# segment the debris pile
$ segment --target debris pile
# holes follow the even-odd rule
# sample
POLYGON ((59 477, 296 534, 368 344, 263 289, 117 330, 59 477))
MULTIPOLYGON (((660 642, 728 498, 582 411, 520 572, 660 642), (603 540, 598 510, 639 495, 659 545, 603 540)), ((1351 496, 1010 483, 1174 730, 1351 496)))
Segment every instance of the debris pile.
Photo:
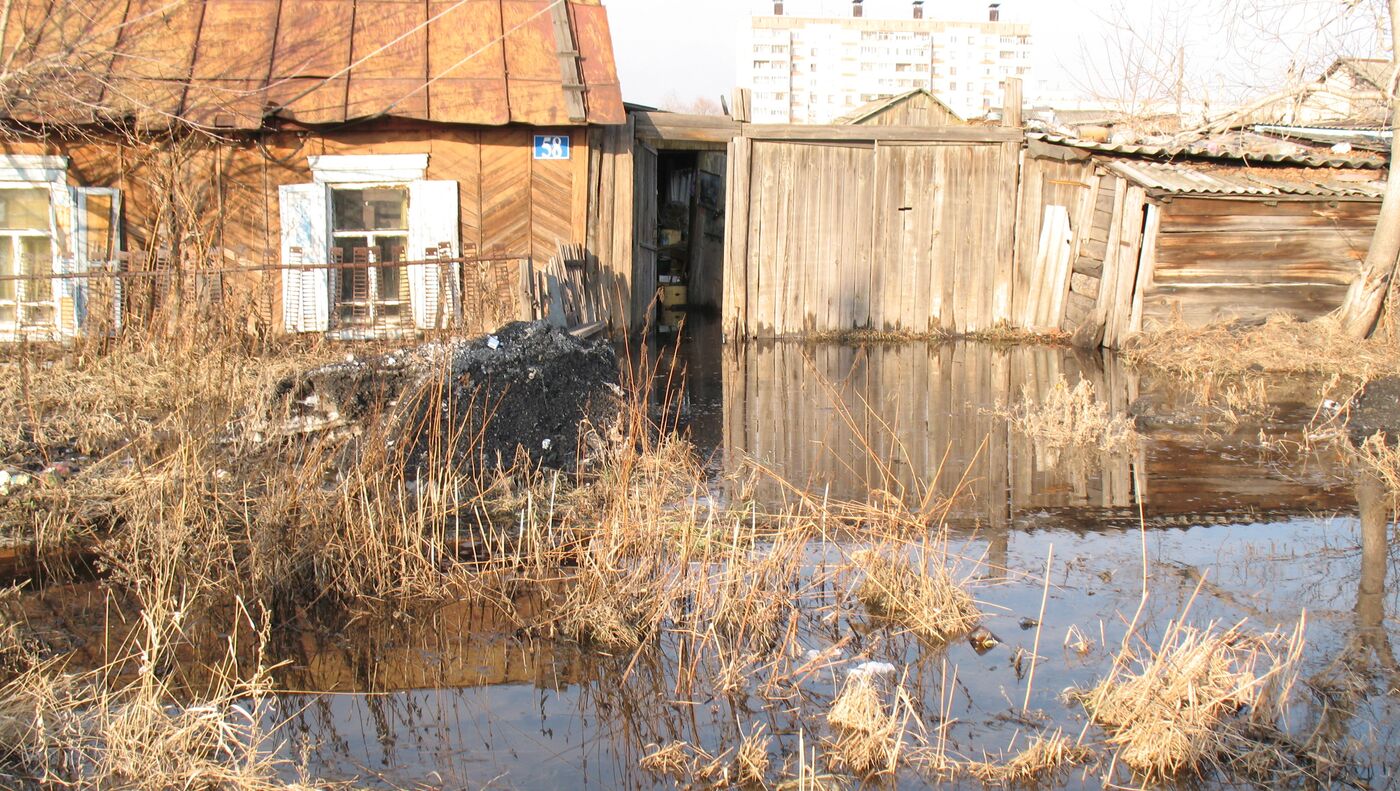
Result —
POLYGON ((259 441, 333 432, 361 438, 372 423, 395 445, 409 469, 446 461, 470 467, 510 466, 521 448, 539 465, 566 470, 576 464, 590 433, 608 428, 617 414, 621 395, 615 350, 605 341, 583 341, 543 322, 515 322, 486 337, 447 343, 435 342, 374 357, 355 358, 293 374, 273 384, 254 422, 254 438, 259 441))

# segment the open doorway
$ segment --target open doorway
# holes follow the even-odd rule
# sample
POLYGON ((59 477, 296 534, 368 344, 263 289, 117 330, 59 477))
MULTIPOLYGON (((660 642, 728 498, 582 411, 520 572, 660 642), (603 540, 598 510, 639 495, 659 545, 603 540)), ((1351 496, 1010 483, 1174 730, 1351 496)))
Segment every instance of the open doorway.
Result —
POLYGON ((722 305, 724 255, 726 154, 722 151, 663 150, 657 154, 657 283, 660 299, 657 327, 660 332, 674 332, 684 321, 717 316, 722 305))

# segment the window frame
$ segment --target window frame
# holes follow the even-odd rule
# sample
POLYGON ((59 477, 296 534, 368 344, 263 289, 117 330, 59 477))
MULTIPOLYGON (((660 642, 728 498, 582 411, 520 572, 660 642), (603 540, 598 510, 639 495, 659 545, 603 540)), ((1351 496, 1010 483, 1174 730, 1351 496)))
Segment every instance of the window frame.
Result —
MULTIPOLYGON (((327 184, 331 210, 327 225, 329 250, 334 261, 336 250, 341 250, 341 263, 348 263, 354 257, 345 255, 346 248, 336 243, 339 239, 365 238, 370 263, 385 263, 377 260, 378 247, 377 242, 380 238, 400 240, 402 253, 407 261, 410 239, 411 188, 409 183, 388 181, 384 182, 336 182, 327 184), (404 196, 404 228, 391 230, 338 230, 334 211, 336 191, 364 191, 372 189, 388 189, 401 190, 404 196)), ((399 289, 393 299, 384 299, 380 293, 382 284, 381 267, 366 266, 369 294, 366 300, 344 299, 342 295, 342 280, 351 270, 331 269, 330 310, 333 329, 358 329, 379 327, 382 309, 393 308, 398 312, 394 322, 413 326, 411 295, 403 293, 409 288, 407 267, 400 261, 398 267, 382 267, 398 269, 399 289), (349 316, 342 315, 342 307, 352 309, 349 316), (365 310, 364 317, 357 316, 356 310, 365 310)))
POLYGON ((56 334, 62 330, 62 307, 59 289, 55 287, 57 281, 52 276, 60 272, 60 250, 54 201, 54 189, 67 189, 66 185, 48 181, 0 180, 0 190, 44 190, 47 194, 48 229, 0 229, 0 244, 8 242, 11 246, 8 270, 0 268, 0 276, 20 278, 8 281, 14 284, 14 298, 0 300, 0 307, 14 308, 14 317, 9 321, 0 316, 0 332, 9 338, 21 334, 50 332, 56 334), (47 299, 27 299, 27 290, 33 278, 25 278, 21 268, 22 239, 45 238, 49 241, 50 253, 47 299), (41 307, 49 309, 49 320, 42 322, 25 322, 25 311, 41 307))

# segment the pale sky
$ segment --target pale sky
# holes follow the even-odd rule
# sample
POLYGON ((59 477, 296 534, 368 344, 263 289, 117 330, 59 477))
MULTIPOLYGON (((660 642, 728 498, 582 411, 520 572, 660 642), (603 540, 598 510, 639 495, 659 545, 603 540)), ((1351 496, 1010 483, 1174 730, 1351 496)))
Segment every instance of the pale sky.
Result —
MULTIPOLYGON (((1033 78, 1054 80, 1074 89, 1121 69, 1122 52, 1140 52, 1149 48, 1131 38, 1161 44, 1161 49, 1185 54, 1188 76, 1207 101, 1224 101, 1224 96, 1258 95, 1264 87, 1280 84, 1292 61, 1297 71, 1312 73, 1338 54, 1381 56, 1374 16, 1367 9, 1337 21, 1346 0, 1002 0, 1002 20, 1031 23, 1035 54, 1033 78), (1128 34, 1110 20, 1122 20, 1134 30, 1128 34), (1312 32, 1323 25, 1333 32, 1321 37, 1312 32)), ((672 95, 683 100, 729 95, 734 87, 737 31, 751 13, 771 13, 772 0, 606 0, 624 95, 631 102, 659 105, 672 95)), ((927 0, 926 17, 938 19, 985 20, 987 0, 927 0)), ((850 0, 786 0, 788 16, 847 16, 850 12, 850 0)), ((866 0, 866 16, 906 18, 912 13, 909 0, 866 0)), ((1138 72, 1177 71, 1159 63, 1141 63, 1138 72)))

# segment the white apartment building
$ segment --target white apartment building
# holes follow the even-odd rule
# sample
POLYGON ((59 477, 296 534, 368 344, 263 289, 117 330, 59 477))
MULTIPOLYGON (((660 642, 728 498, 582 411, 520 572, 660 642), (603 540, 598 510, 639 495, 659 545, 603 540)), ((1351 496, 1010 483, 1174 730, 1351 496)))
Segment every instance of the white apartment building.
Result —
POLYGON ((832 18, 793 16, 784 12, 802 2, 775 2, 772 15, 755 15, 740 32, 738 73, 740 85, 752 91, 752 120, 756 123, 827 123, 867 102, 925 87, 964 118, 975 118, 1002 107, 1006 80, 1017 76, 1030 85, 1032 47, 1030 25, 1000 22, 999 4, 989 5, 987 20, 962 22, 924 18, 923 2, 914 0, 909 19, 879 19, 865 17, 863 0, 853 0, 850 17, 832 18))

